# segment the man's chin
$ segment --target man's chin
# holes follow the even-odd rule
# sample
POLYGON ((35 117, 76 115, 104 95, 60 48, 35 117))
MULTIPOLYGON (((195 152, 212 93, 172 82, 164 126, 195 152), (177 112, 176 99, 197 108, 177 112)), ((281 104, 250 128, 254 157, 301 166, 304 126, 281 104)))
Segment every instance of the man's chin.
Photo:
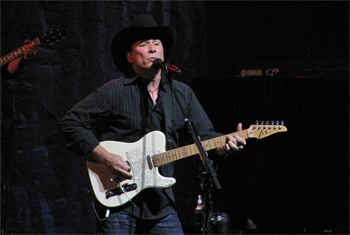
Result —
POLYGON ((153 79, 155 76, 156 75, 160 72, 160 69, 159 68, 155 68, 151 66, 151 67, 140 69, 139 71, 135 71, 137 74, 146 79, 153 80, 153 79))

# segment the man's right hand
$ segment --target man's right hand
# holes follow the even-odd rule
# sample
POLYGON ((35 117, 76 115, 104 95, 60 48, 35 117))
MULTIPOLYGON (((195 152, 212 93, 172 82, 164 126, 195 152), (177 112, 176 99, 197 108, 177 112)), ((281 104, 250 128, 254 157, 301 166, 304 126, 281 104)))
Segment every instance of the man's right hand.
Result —
POLYGON ((104 149, 102 146, 98 145, 91 153, 94 160, 98 161, 97 162, 105 164, 115 177, 122 179, 120 180, 130 179, 134 176, 130 173, 130 167, 126 161, 121 156, 114 154, 111 153, 104 149))

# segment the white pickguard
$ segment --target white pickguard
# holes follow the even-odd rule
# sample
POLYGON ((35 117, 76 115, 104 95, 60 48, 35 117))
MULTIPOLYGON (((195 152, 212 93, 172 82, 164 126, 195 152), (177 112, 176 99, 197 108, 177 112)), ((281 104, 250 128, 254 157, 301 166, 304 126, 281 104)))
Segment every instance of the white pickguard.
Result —
POLYGON ((107 207, 117 207, 123 205, 129 201, 144 189, 149 188, 164 188, 172 186, 177 181, 173 178, 169 177, 165 177, 159 174, 157 166, 150 169, 149 164, 147 160, 147 156, 151 157, 156 154, 165 152, 165 137, 163 133, 159 131, 152 131, 136 142, 132 143, 128 143, 113 141, 104 141, 100 143, 101 146, 111 153, 122 156, 130 164, 131 172, 134 176, 132 180, 125 180, 120 183, 122 186, 128 184, 137 184, 137 189, 122 194, 109 197, 106 197, 106 191, 119 188, 119 183, 114 180, 112 174, 104 164, 96 163, 87 161, 88 172, 93 190, 96 197, 101 204, 107 207))

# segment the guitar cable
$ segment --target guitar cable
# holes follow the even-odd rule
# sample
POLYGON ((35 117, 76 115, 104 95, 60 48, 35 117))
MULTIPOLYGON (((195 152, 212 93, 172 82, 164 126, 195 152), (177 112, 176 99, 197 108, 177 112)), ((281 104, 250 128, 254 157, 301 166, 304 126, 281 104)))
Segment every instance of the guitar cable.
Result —
POLYGON ((95 200, 94 195, 90 192, 93 192, 90 190, 92 190, 90 187, 89 194, 91 195, 92 199, 91 201, 93 209, 97 218, 99 221, 103 221, 107 220, 108 216, 109 218, 110 213, 110 209, 108 208, 106 209, 105 216, 106 217, 102 218, 98 215, 97 209, 96 211, 95 200))
POLYGON ((106 209, 105 216, 104 218, 100 218, 100 217, 97 212, 94 202, 92 202, 92 205, 96 216, 99 221, 104 221, 108 218, 110 213, 110 209, 108 208, 106 209))

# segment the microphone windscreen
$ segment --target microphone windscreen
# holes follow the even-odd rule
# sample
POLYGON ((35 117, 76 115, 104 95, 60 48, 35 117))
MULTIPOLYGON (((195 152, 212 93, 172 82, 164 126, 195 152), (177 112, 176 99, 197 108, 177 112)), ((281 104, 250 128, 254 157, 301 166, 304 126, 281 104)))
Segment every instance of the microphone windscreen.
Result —
POLYGON ((162 68, 163 61, 159 58, 158 58, 154 60, 153 63, 153 67, 158 68, 162 68))

